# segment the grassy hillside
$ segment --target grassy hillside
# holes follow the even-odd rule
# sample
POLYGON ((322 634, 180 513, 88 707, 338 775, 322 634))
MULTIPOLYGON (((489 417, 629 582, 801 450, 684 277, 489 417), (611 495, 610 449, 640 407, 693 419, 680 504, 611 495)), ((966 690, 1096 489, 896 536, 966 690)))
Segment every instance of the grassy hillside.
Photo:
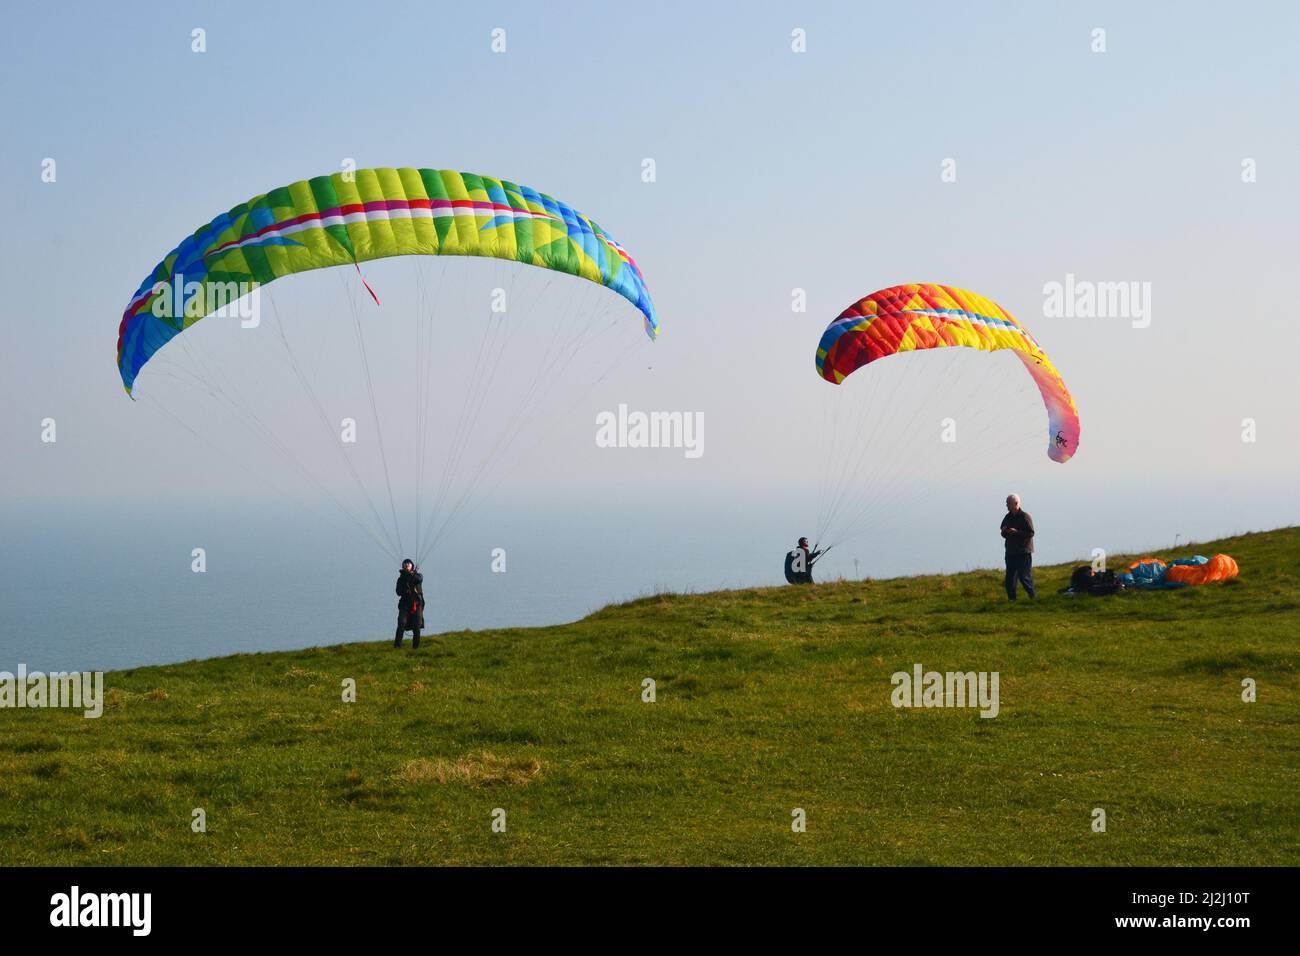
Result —
POLYGON ((441 635, 414 652, 379 642, 219 659, 106 674, 109 704, 99 721, 56 711, 0 710, 0 864, 1298 864, 1300 859, 1300 527, 1181 548, 1235 555, 1243 575, 1226 585, 1101 599, 1058 596, 1069 568, 1037 568, 1041 600, 1007 605, 996 572, 648 598, 612 607, 567 626, 441 635), (893 708, 890 675, 918 663, 927 670, 999 671, 1001 714, 984 720, 973 710, 893 708), (1241 702, 1242 677, 1258 681, 1258 703, 1241 702), (206 810, 207 833, 190 832, 191 810, 206 810), (807 833, 791 833, 791 810, 807 811, 807 833), (340 702, 343 679, 356 679, 358 702, 340 702), (507 832, 490 831, 493 808, 507 811, 507 832), (657 703, 642 703, 642 680, 657 681, 657 703), (1089 829, 1096 806, 1107 812, 1107 833, 1089 829))

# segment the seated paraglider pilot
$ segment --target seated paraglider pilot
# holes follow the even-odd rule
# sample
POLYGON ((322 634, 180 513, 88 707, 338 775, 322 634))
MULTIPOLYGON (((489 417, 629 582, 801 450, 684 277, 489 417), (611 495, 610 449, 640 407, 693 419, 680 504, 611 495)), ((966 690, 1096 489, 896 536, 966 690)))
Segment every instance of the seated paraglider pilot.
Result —
POLYGON ((825 551, 819 550, 810 551, 808 538, 801 537, 796 548, 787 553, 785 558, 784 571, 787 582, 791 584, 813 584, 812 567, 815 562, 825 551))
POLYGON ((413 632, 413 649, 419 649, 425 600, 422 590, 423 577, 410 559, 405 559, 402 564, 396 586, 396 593, 399 598, 398 618, 394 646, 398 648, 402 646, 405 631, 409 630, 413 632))

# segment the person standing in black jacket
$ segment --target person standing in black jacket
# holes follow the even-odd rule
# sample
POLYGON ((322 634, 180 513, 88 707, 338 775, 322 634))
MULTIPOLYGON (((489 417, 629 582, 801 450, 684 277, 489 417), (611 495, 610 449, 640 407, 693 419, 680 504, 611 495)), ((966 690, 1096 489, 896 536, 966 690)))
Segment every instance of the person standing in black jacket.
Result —
POLYGON ((399 599, 398 606, 398 618, 394 646, 398 649, 402 646, 405 630, 413 631, 413 649, 418 649, 420 645, 421 631, 424 625, 423 614, 425 600, 422 590, 423 577, 411 560, 407 559, 402 564, 396 586, 396 593, 399 599))
POLYGON ((1005 586, 1008 598, 1012 601, 1017 600, 1017 579, 1023 586, 1031 600, 1036 597, 1032 574, 1032 555, 1034 548, 1033 540, 1035 531, 1031 516, 1021 508, 1019 495, 1011 494, 1006 498, 1007 513, 1001 523, 1001 535, 1005 543, 1005 586))
POLYGON ((784 564, 784 572, 787 582, 791 584, 813 584, 812 567, 815 562, 825 551, 820 550, 810 551, 807 537, 801 537, 798 541, 796 549, 787 553, 784 564))

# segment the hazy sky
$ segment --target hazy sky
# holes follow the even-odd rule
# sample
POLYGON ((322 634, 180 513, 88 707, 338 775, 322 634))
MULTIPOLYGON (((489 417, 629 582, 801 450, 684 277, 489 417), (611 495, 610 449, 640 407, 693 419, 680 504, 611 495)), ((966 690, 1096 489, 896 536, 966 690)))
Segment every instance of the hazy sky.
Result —
MULTIPOLYGON (((169 249, 219 212, 277 185, 335 171, 344 163, 461 169, 512 179, 560 197, 606 226, 638 259, 663 321, 659 342, 639 342, 633 307, 593 286, 582 305, 625 318, 629 356, 568 416, 516 484, 640 488, 662 508, 695 491, 815 483, 828 385, 816 379, 812 359, 822 328, 857 297, 891 284, 921 280, 972 288, 998 301, 1031 329, 1065 376, 1082 414, 1081 452, 1064 467, 1047 462, 1035 434, 1030 481, 1068 480, 1100 494, 1207 473, 1243 491, 1300 477, 1295 296, 1300 155, 1299 9, 1294 4, 1084 3, 439 4, 435 3, 60 3, 14 6, 0 36, 0 94, 5 146, 0 152, 0 251, 8 292, 0 442, 6 450, 0 488, 9 504, 182 498, 204 480, 178 464, 200 458, 215 485, 250 495, 179 426, 123 394, 113 359, 118 320, 135 287, 169 249), (594 449, 592 414, 625 401, 634 409, 703 412, 707 445, 698 461, 670 451, 615 453, 594 449), (1081 281, 1150 283, 1149 326, 1124 317, 1045 316, 1044 286, 1072 275, 1081 281), (40 444, 40 421, 58 420, 58 445, 40 444), (191 52, 193 28, 205 29, 207 52, 191 52), (57 161, 57 182, 41 182, 44 159, 57 161), (505 29, 506 53, 491 51, 493 28, 505 29), (1257 421, 1258 441, 1241 441, 1245 418, 1257 421), (792 310, 793 289, 807 290, 807 312, 792 310), (806 53, 792 51, 793 30, 806 30, 806 53), (645 159, 654 159, 656 181, 642 181, 645 159)), ((365 269, 391 316, 409 303, 413 273, 387 262, 365 269)), ((274 290, 293 308, 317 311, 345 285, 331 275, 274 290)), ((265 408, 285 407, 299 387, 287 375, 243 384, 265 408)), ((449 311, 441 360, 463 370, 475 342, 449 311)), ((978 406, 985 388, 1035 398, 1013 362, 1014 384, 986 383, 957 401, 978 406)), ((574 302, 539 294, 534 330, 574 302)), ((283 468, 250 446, 243 466, 283 468)), ((329 331, 352 334, 344 306, 329 331)))

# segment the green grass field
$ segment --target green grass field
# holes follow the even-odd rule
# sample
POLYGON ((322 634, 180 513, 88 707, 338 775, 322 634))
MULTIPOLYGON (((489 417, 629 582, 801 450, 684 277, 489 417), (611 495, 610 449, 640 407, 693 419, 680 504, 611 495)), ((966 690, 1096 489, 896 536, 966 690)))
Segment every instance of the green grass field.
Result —
POLYGON ((995 572, 652 597, 611 607, 569 626, 440 635, 415 652, 379 642, 225 658, 107 674, 106 712, 96 721, 68 711, 0 709, 0 863, 11 865, 451 864, 1296 865, 1300 855, 1300 527, 1152 553, 1166 558, 1225 550, 1241 564, 1241 578, 1203 588, 1099 598, 1058 596, 1069 567, 1039 567, 1040 600, 1008 605, 995 572), (918 663, 928 670, 999 671, 1001 714, 990 720, 969 709, 895 709, 890 675, 918 663), (1257 680, 1258 702, 1243 703, 1241 680, 1257 680), (806 810, 807 832, 791 832, 792 809, 806 810), (1093 808, 1107 812, 1107 832, 1092 832, 1093 808), (194 808, 206 811, 207 832, 191 832, 194 808), (642 702, 643 679, 657 682, 657 702, 642 702), (356 680, 357 702, 340 700, 346 677, 356 680), (506 810, 506 832, 491 830, 493 809, 506 810))

